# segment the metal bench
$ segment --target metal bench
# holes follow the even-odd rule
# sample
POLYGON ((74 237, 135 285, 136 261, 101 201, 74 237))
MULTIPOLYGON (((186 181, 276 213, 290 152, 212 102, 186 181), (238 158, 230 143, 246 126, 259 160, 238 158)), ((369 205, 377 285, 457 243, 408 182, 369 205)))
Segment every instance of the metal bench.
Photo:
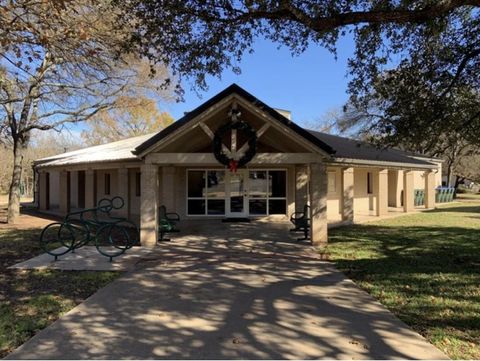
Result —
POLYGON ((294 228, 289 231, 294 232, 300 232, 300 231, 304 233, 304 238, 300 238, 297 240, 306 240, 310 239, 310 205, 305 205, 302 212, 295 212, 291 215, 290 220, 293 224, 294 228))
POLYGON ((126 218, 112 215, 112 210, 118 210, 124 207, 124 200, 120 197, 115 197, 111 199, 104 198, 98 202, 97 207, 70 212, 65 217, 62 222, 51 223, 44 228, 40 236, 40 245, 45 252, 53 256, 57 261, 58 257, 82 247, 90 243, 94 243, 99 253, 109 258, 110 262, 113 258, 121 255, 139 241, 139 232, 137 226, 126 218))
POLYGON ((166 207, 163 205, 159 207, 158 221, 159 225, 160 241, 170 241, 170 239, 165 239, 164 237, 166 233, 170 233, 179 232, 179 229, 177 228, 177 224, 180 220, 180 216, 174 212, 167 212, 166 207))

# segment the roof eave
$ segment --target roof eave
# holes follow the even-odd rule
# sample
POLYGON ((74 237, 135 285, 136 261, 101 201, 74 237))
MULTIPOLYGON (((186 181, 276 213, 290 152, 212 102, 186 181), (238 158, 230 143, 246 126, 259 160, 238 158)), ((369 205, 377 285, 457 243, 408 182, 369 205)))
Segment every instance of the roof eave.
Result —
POLYGON ((330 155, 335 154, 335 150, 328 145, 311 134, 307 131, 296 124, 239 86, 234 83, 187 114, 168 127, 135 148, 131 153, 137 156, 142 157, 147 154, 149 149, 169 135, 174 133, 188 124, 192 120, 223 99, 233 94, 237 94, 238 96, 242 97, 255 106, 264 111, 273 118, 277 120, 314 145, 324 152, 330 155))
POLYGON ((339 164, 344 165, 355 165, 380 167, 393 168, 400 168, 404 169, 406 168, 415 169, 428 170, 437 169, 439 166, 425 162, 426 164, 411 163, 405 162, 379 161, 381 160, 370 160, 347 158, 336 158, 336 157, 332 159, 331 163, 339 164))

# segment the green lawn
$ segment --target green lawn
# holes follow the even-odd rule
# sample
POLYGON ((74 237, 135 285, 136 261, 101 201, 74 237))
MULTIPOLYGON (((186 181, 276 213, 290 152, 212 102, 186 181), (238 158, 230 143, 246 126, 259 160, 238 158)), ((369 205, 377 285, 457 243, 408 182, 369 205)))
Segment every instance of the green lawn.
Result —
POLYGON ((458 193, 456 197, 457 197, 457 200, 468 200, 479 201, 480 203, 480 194, 478 193, 458 193))
POLYGON ((373 295, 384 305, 405 322, 453 359, 480 359, 480 203, 452 203, 430 212, 407 215, 394 219, 340 228, 331 230, 327 251, 331 260, 361 287, 373 295))
POLYGON ((42 253, 42 251, 38 245, 39 228, 23 229, 16 229, 0 228, 0 358, 5 356, 14 349, 26 341, 38 331, 44 328, 103 286, 112 281, 119 274, 115 272, 88 272, 47 270, 37 271, 23 271, 6 269, 11 265, 42 253))

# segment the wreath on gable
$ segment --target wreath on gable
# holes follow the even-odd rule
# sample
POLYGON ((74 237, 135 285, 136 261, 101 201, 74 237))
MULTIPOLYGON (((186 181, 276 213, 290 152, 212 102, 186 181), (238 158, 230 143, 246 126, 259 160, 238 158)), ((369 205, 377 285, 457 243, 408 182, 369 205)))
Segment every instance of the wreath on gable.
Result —
POLYGON ((237 168, 245 165, 252 160, 256 153, 257 138, 255 129, 245 122, 240 120, 235 122, 228 122, 217 130, 214 135, 213 144, 213 153, 218 162, 228 167, 232 172, 236 172, 237 168), (248 148, 244 154, 239 158, 237 160, 236 154, 231 154, 231 157, 223 152, 222 147, 222 139, 226 134, 234 129, 238 131, 243 132, 248 140, 248 148))

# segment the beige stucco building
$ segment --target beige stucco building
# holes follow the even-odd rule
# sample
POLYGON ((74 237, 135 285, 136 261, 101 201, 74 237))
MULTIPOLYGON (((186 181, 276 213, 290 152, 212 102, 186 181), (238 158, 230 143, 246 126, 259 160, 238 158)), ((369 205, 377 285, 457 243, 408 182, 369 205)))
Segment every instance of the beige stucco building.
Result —
POLYGON ((407 212, 414 210, 414 189, 422 189, 425 193, 425 208, 435 207, 435 188, 441 184, 441 161, 407 153, 394 149, 379 149, 366 143, 304 129, 293 122, 287 112, 271 108, 238 86, 233 84, 158 134, 142 136, 62 154, 38 160, 34 165, 38 175, 37 198, 39 210, 63 214, 70 210, 93 207, 103 197, 121 196, 126 203, 121 213, 140 224, 142 246, 155 246, 158 236, 158 206, 165 205, 168 210, 178 212, 183 219, 201 219, 207 222, 217 222, 226 217, 235 217, 276 220, 286 220, 295 211, 302 210, 305 204, 311 205, 311 237, 314 244, 327 242, 327 228, 328 224, 349 223, 362 216, 380 216, 399 210, 407 212), (243 159, 252 147, 252 130, 256 141, 253 158, 234 172, 231 164, 221 164, 213 151, 215 142, 221 143, 222 155, 234 162, 243 159), (250 132, 226 126, 240 121, 248 125, 250 132))

